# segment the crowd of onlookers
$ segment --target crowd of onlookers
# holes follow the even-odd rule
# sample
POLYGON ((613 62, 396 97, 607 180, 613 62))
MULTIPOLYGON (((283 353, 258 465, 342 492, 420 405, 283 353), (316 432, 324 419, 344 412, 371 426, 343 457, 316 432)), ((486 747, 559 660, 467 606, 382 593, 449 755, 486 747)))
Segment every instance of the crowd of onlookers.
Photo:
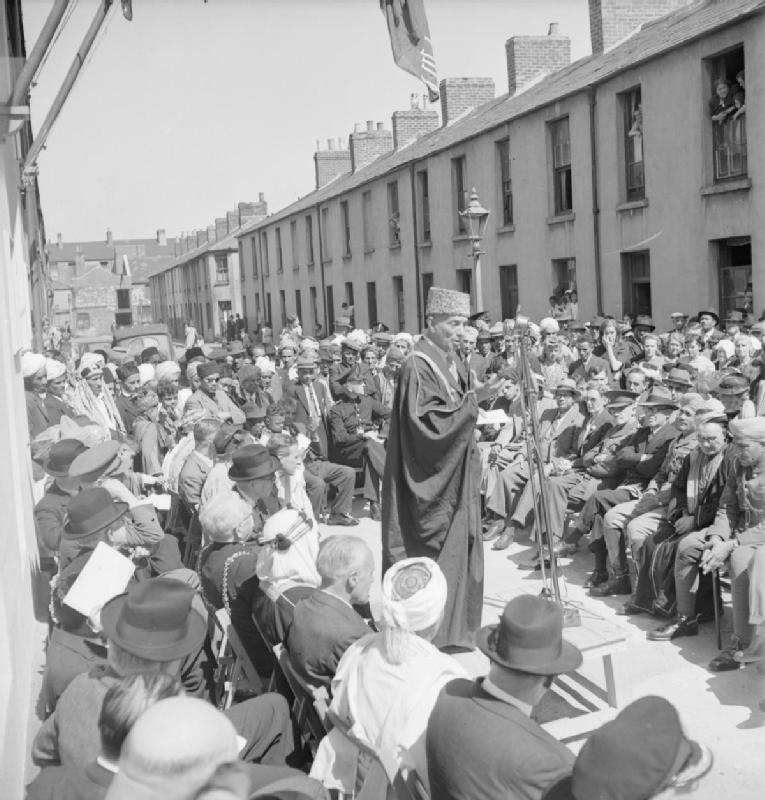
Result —
MULTIPOLYGON (((397 375, 419 337, 385 330, 355 331, 342 315, 332 336, 320 341, 303 335, 298 319, 290 318, 277 344, 256 334, 222 346, 198 346, 193 336, 179 361, 151 346, 135 357, 115 348, 74 356, 54 349, 22 356, 37 501, 35 516, 41 571, 50 578, 50 625, 42 700, 46 718, 33 744, 33 762, 43 769, 28 789, 28 798, 206 798, 339 796, 465 798, 647 797, 696 780, 710 768, 710 752, 685 737, 674 709, 659 697, 640 700, 591 737, 577 759, 539 725, 555 675, 579 668, 582 655, 562 637, 563 615, 554 604, 524 595, 509 602, 498 624, 480 629, 477 644, 491 661, 488 676, 471 682, 458 661, 430 644, 442 618, 448 587, 438 564, 427 558, 404 559, 383 575, 380 608, 369 607, 375 572, 372 550, 360 536, 329 534, 324 525, 354 528, 352 499, 361 492, 371 519, 379 519, 388 422, 396 397, 397 375), (321 742, 306 737, 296 710, 295 682, 312 698, 326 698, 321 742), (247 678, 233 683, 213 645, 219 625, 230 625, 247 678)), ((501 374, 505 383, 476 425, 486 540, 501 550, 534 521, 539 485, 529 480, 526 411, 530 383, 539 418, 539 452, 554 555, 573 557, 586 540, 596 560, 589 582, 593 596, 629 595, 623 611, 664 617, 651 639, 692 635, 720 610, 717 579, 730 572, 735 638, 709 667, 728 670, 762 658, 763 570, 765 495, 757 480, 759 464, 765 472, 765 422, 758 356, 765 327, 703 311, 693 320, 673 314, 671 330, 657 335, 650 319, 542 320, 521 330, 478 314, 464 328, 460 354, 476 384, 501 374)), ((540 568, 553 555, 543 547, 535 562, 540 568)))

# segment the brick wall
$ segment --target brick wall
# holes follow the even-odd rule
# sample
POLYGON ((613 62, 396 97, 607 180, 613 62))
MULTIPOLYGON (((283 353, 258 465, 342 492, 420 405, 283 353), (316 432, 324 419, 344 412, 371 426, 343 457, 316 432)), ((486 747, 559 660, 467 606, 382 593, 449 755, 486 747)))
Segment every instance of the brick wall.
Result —
POLYGON ((508 90, 511 96, 541 74, 548 74, 562 69, 570 64, 570 39, 565 36, 553 34, 546 36, 515 36, 506 41, 506 50, 508 81, 508 90))
POLYGON ((473 78, 463 77, 461 78, 446 78, 441 80, 439 85, 440 91, 442 115, 442 123, 445 127, 468 110, 493 100, 495 95, 495 88, 493 78, 473 78))
POLYGON ((215 241, 223 238, 227 235, 228 231, 227 222, 227 218, 215 218, 215 226, 216 230, 215 237, 215 241))
POLYGON ((397 149, 434 130, 439 127, 439 115, 435 109, 421 109, 417 108, 393 112, 392 118, 393 138, 394 148, 397 149))
POLYGON ((320 188, 335 178, 352 170, 351 156, 350 149, 334 149, 334 143, 331 139, 328 143, 328 149, 322 150, 317 147, 314 155, 316 189, 320 188))
POLYGON ((589 0, 590 27, 592 51, 595 55, 602 53, 627 36, 643 23, 662 16, 680 7, 690 4, 694 0, 621 0, 589 0))
POLYGON ((239 225, 239 214, 238 210, 234 211, 226 211, 227 228, 227 232, 229 233, 236 229, 239 225))
POLYGON ((379 122, 376 129, 373 122, 368 121, 366 131, 354 131, 349 138, 349 146, 351 158, 351 167, 354 172, 372 161, 376 158, 389 152, 393 149, 393 136, 392 132, 384 129, 383 123, 379 122))

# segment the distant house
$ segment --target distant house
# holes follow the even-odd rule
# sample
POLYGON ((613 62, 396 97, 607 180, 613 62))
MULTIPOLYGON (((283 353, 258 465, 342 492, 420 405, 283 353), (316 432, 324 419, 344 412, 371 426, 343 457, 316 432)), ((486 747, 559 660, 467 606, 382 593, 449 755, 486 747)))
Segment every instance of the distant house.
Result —
POLYGON ((57 242, 48 242, 50 321, 62 328, 68 325, 75 336, 95 336, 109 333, 114 327, 152 322, 148 275, 172 263, 176 256, 176 239, 167 238, 164 230, 159 229, 154 239, 114 239, 110 230, 105 241, 64 242, 59 234, 57 242))

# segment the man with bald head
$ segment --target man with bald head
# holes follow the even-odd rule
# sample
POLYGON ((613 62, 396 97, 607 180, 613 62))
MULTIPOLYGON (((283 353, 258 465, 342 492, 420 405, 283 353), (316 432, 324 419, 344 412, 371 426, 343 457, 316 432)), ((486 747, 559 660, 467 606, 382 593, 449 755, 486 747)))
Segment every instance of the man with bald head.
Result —
POLYGON ((313 686, 329 685, 342 656, 350 644, 372 631, 352 606, 367 604, 374 575, 373 555, 367 544, 359 538, 351 536, 331 536, 323 541, 320 547, 316 566, 321 579, 320 589, 311 596, 298 602, 294 611, 293 620, 284 643, 298 674, 313 686))

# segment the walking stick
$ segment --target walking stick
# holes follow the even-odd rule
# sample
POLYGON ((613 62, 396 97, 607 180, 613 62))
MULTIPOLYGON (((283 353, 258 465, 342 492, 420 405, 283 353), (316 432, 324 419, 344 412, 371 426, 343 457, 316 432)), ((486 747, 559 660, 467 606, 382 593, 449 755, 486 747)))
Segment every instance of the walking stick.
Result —
POLYGON ((721 627, 719 613, 719 605, 720 589, 718 579, 718 571, 716 568, 712 573, 713 602, 714 606, 714 615, 716 634, 717 646, 718 650, 722 650, 721 627))

